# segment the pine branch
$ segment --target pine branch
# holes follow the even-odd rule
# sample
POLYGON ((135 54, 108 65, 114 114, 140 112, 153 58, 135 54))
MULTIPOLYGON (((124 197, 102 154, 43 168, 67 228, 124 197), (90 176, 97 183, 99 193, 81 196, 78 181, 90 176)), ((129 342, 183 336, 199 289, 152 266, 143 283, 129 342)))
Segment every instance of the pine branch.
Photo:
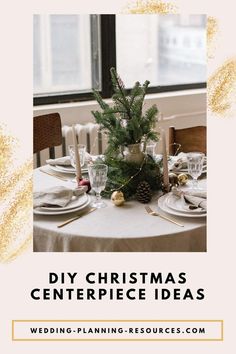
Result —
POLYGON ((130 120, 132 117, 130 113, 130 108, 129 103, 127 99, 125 94, 124 89, 121 85, 118 78, 116 71, 114 68, 112 68, 110 69, 113 85, 114 88, 118 88, 118 92, 116 93, 120 93, 123 99, 123 101, 121 100, 119 101, 123 104, 127 111, 127 114, 130 120))
POLYGON ((95 90, 93 90, 93 94, 94 94, 96 100, 101 108, 104 109, 109 108, 109 106, 102 98, 99 92, 95 90))
POLYGON ((112 97, 113 105, 109 106, 102 98, 99 92, 94 91, 94 96, 98 103, 102 111, 91 111, 96 121, 100 125, 100 129, 106 133, 108 138, 108 148, 106 153, 116 155, 120 152, 120 148, 132 144, 139 143, 144 140, 151 139, 157 142, 158 138, 158 134, 153 130, 156 120, 156 116, 158 111, 156 106, 154 105, 145 112, 145 114, 142 113, 144 101, 149 83, 149 81, 145 81, 142 87, 139 82, 136 82, 129 95, 125 92, 124 85, 121 79, 117 74, 113 67, 111 70, 111 77, 114 93, 112 97))
POLYGON ((131 96, 130 99, 130 107, 132 108, 133 103, 135 99, 136 98, 142 93, 141 86, 140 88, 140 83, 138 82, 137 81, 131 91, 130 96, 131 96))
POLYGON ((150 126, 154 125, 153 126, 153 129, 156 122, 156 118, 158 113, 158 109, 156 105, 154 105, 152 106, 146 110, 144 118, 146 118, 144 119, 150 122, 150 126))
POLYGON ((144 84, 143 84, 141 97, 140 102, 141 100, 140 110, 140 114, 142 114, 142 109, 145 96, 147 92, 147 89, 150 83, 147 79, 144 84))

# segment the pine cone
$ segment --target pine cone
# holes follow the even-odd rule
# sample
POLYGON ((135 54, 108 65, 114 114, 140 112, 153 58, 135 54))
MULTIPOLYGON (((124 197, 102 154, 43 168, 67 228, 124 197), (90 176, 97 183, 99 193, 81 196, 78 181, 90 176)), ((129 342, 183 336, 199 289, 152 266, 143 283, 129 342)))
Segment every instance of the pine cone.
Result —
POLYGON ((151 198, 152 198, 152 194, 150 186, 148 182, 144 181, 142 182, 140 182, 137 188, 136 193, 136 197, 138 201, 142 203, 146 203, 150 202, 151 198))

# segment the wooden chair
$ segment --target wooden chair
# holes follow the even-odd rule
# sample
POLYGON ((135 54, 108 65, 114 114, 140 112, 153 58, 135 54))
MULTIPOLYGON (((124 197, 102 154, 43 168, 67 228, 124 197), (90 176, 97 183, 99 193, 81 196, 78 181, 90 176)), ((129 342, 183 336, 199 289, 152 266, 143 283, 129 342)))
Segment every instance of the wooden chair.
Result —
POLYGON ((55 146, 58 146, 62 144, 62 136, 61 119, 59 113, 50 113, 52 114, 47 114, 39 116, 34 117, 33 130, 33 152, 37 154, 37 167, 41 166, 40 151, 49 148, 49 155, 51 159, 55 158, 55 146))
POLYGON ((206 137, 206 127, 204 126, 200 126, 182 129, 175 129, 173 126, 169 128, 169 154, 171 155, 175 155, 177 151, 180 152, 194 152, 194 151, 206 153, 207 148, 206 137))

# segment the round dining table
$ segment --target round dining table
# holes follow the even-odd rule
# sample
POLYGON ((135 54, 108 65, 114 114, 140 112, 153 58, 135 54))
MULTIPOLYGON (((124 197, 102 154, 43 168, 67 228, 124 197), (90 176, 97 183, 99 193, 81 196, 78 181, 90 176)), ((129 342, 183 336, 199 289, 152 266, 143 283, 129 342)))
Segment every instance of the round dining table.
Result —
MULTIPOLYGON (((134 200, 125 202, 123 206, 116 206, 108 199, 103 199, 106 203, 106 207, 94 211, 60 228, 57 226, 64 221, 78 214, 78 211, 67 214, 59 215, 34 215, 34 224, 33 245, 35 252, 206 252, 206 217, 195 218, 189 217, 172 216, 159 209, 156 195, 149 204, 152 209, 172 218, 181 223, 183 227, 172 223, 157 216, 152 216, 147 213, 145 209, 145 205, 134 200)), ((58 186, 66 186, 70 188, 76 188, 75 184, 72 180, 74 176, 68 175, 63 175, 68 180, 61 180, 53 176, 42 172, 52 172, 48 166, 45 166, 34 171, 34 191, 41 191, 48 188, 58 186)), ((89 194, 92 200, 95 197, 91 191, 89 194)), ((201 183, 205 184, 206 180, 202 179, 201 183)))

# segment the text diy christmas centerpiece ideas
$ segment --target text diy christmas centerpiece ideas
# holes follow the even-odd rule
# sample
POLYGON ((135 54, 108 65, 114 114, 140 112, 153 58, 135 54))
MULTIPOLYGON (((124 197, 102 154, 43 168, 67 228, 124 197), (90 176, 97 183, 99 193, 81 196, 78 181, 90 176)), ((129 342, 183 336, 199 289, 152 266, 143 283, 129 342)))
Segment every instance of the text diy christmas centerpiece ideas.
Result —
POLYGON ((153 105, 144 112, 144 99, 150 82, 146 81, 142 86, 139 82, 136 82, 133 88, 128 92, 119 76, 114 68, 111 68, 111 80, 114 93, 112 96, 112 106, 104 101, 98 91, 94 91, 95 98, 99 104, 101 110, 92 112, 96 121, 99 125, 101 131, 107 135, 108 141, 108 146, 104 157, 105 163, 109 166, 108 171, 108 179, 104 193, 106 196, 112 196, 113 200, 122 201, 123 194, 126 199, 134 197, 142 203, 150 202, 153 192, 161 188, 162 177, 160 169, 160 162, 156 162, 154 158, 146 152, 146 147, 149 142, 157 142, 159 139, 159 135, 155 130, 158 112, 157 106, 153 105))

